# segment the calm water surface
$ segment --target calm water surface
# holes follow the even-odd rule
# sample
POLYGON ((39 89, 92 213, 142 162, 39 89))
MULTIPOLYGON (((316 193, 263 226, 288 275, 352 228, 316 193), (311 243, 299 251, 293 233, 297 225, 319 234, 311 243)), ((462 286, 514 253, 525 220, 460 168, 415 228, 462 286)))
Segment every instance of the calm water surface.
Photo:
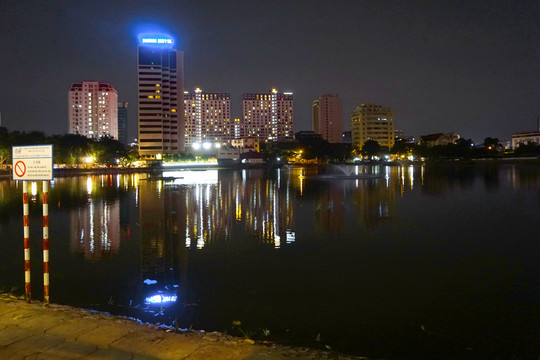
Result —
MULTIPOLYGON (((366 166, 165 172, 153 177, 146 174, 65 177, 54 179, 50 192, 51 302, 98 309, 183 328, 225 331, 236 336, 246 331, 253 338, 337 350, 354 354, 392 358, 448 359, 501 358, 539 358, 540 350, 540 167, 536 165, 488 165, 366 166), (362 179, 346 177, 361 173, 362 179)), ((24 286, 22 227, 22 184, 0 178, 0 289, 22 294, 24 286)), ((41 246, 41 184, 36 185, 31 200, 32 276, 33 298, 42 299, 41 246)))

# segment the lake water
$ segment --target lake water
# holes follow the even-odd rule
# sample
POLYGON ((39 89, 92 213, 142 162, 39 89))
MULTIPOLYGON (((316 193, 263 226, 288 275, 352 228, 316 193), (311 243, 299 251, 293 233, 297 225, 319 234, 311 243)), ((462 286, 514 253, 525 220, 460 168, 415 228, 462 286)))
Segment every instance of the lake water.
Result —
MULTIPOLYGON (((178 327, 221 331, 242 336, 243 332, 255 339, 335 350, 359 355, 409 359, 539 358, 540 346, 540 167, 536 164, 487 164, 481 165, 369 166, 330 166, 326 168, 285 167, 280 169, 169 171, 158 174, 91 175, 55 178, 49 194, 51 291, 51 302, 96 309, 178 327)), ((0 178, 0 290, 24 293, 22 222, 22 184, 0 178)), ((30 212, 33 299, 42 299, 41 184, 31 186, 30 212)))

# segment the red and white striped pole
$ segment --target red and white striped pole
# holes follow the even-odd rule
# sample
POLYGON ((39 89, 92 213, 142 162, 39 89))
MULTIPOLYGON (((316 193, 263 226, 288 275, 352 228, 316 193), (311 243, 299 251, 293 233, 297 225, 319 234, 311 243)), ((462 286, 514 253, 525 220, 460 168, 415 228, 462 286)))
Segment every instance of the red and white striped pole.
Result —
POLYGON ((23 181, 23 225, 24 247, 24 257, 25 279, 25 298, 27 302, 31 301, 30 263, 30 242, 29 219, 28 190, 28 181, 23 181))
POLYGON ((49 304, 49 227, 48 204, 48 193, 49 181, 43 181, 43 269, 44 301, 46 306, 50 305, 49 304))

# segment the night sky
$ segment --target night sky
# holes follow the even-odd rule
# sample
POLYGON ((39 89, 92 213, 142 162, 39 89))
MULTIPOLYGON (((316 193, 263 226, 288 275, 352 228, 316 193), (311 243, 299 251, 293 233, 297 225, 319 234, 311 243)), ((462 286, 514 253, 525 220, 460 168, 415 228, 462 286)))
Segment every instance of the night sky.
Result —
POLYGON ((487 136, 510 139, 512 133, 536 130, 536 117, 540 115, 539 37, 540 1, 360 1, 320 0, 226 1, 47 1, 1 0, 0 5, 0 109, 3 125, 11 130, 39 130, 49 134, 67 133, 67 92, 72 82, 91 80, 113 83, 119 93, 119 99, 130 102, 129 125, 130 138, 136 136, 137 125, 136 112, 136 50, 138 33, 148 31, 169 33, 176 39, 176 48, 185 51, 185 89, 191 91, 197 86, 208 92, 231 92, 232 116, 239 117, 243 92, 266 92, 275 87, 280 91, 293 91, 295 96, 295 131, 311 130, 311 103, 317 97, 326 93, 338 94, 342 98, 345 128, 349 129, 349 115, 356 105, 369 102, 392 107, 395 113, 395 127, 412 136, 440 132, 457 132, 480 143, 487 136))

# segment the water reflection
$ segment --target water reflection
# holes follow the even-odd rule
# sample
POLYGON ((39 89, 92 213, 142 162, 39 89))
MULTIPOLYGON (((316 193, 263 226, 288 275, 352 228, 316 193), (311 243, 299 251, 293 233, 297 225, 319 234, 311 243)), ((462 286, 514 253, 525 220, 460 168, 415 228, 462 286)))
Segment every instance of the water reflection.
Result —
MULTIPOLYGON (((116 254, 119 250, 122 238, 130 236, 129 209, 127 205, 127 197, 120 196, 133 187, 138 179, 138 175, 99 175, 76 179, 60 178, 55 181, 54 187, 56 191, 64 189, 68 187, 71 192, 78 192, 84 185, 87 195, 85 199, 79 198, 78 206, 69 211, 69 235, 71 252, 75 254, 81 254, 88 260, 97 261, 103 257, 116 254)), ((59 200, 56 205, 60 208, 73 206, 67 200, 59 200)))
MULTIPOLYGON (((257 169, 165 172, 154 175, 94 175, 56 179, 51 185, 49 206, 57 279, 55 301, 73 304, 73 297, 82 302, 105 304, 112 297, 119 310, 142 313, 146 321, 179 322, 180 326, 224 330, 233 319, 250 320, 254 327, 273 326, 286 337, 295 330, 313 340, 319 331, 342 349, 364 349, 380 339, 380 329, 396 329, 391 345, 400 339, 427 341, 419 325, 458 338, 472 326, 480 330, 485 322, 502 314, 501 324, 492 325, 502 335, 509 324, 531 335, 535 325, 523 325, 535 305, 532 295, 538 293, 532 274, 537 268, 535 234, 538 226, 538 201, 530 194, 540 194, 540 171, 539 166, 440 164, 421 166, 350 166, 343 169, 352 174, 381 175, 377 177, 321 180, 311 175, 327 173, 330 169, 294 166, 280 169, 257 169), (518 282, 524 291, 511 292, 518 282)), ((21 184, 0 179, 0 240, 15 237, 20 230, 21 184)), ((20 269, 20 243, 0 241, 0 261, 8 271, 0 271, 0 286, 11 289, 13 268, 20 269)), ((39 184, 31 212, 35 234, 40 230, 39 184)))
POLYGON ((82 253, 88 259, 98 259, 107 254, 114 254, 119 251, 120 243, 120 201, 116 200, 111 202, 90 199, 88 205, 74 210, 70 212, 70 230, 71 250, 75 253, 82 253))
POLYGON ((274 177, 266 177, 263 170, 241 171, 223 171, 212 170, 206 171, 166 172, 162 179, 142 181, 138 192, 141 223, 143 231, 151 229, 148 236, 158 242, 164 239, 165 234, 172 234, 174 238, 182 241, 183 246, 194 249, 200 249, 220 243, 237 242, 247 240, 265 244, 272 244, 276 247, 282 246, 282 239, 287 239, 285 244, 293 242, 295 237, 294 218, 294 204, 295 198, 290 196, 289 187, 281 189, 281 175, 274 177))

